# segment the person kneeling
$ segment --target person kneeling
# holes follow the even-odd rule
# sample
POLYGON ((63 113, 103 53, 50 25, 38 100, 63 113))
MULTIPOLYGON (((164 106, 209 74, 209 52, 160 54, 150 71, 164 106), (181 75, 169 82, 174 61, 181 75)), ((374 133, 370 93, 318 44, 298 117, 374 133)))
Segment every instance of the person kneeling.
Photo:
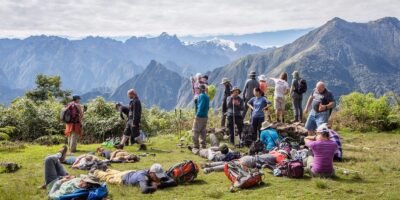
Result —
POLYGON ((329 138, 329 129, 322 125, 317 128, 317 136, 309 136, 304 139, 306 145, 312 152, 314 156, 308 156, 305 163, 306 168, 309 172, 311 176, 316 177, 322 177, 326 178, 331 177, 334 175, 333 161, 334 155, 337 149, 337 144, 329 138))

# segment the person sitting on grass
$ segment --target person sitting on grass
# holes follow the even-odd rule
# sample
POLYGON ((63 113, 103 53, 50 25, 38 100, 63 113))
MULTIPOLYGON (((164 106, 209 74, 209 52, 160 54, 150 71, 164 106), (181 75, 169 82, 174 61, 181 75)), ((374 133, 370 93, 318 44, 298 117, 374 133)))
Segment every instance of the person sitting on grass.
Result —
POLYGON ((111 184, 124 185, 133 185, 131 186, 139 185, 142 193, 152 193, 159 189, 170 187, 177 186, 177 183, 163 171, 161 164, 156 163, 151 166, 150 170, 145 170, 133 171, 135 170, 125 171, 121 172, 121 171, 109 169, 105 171, 98 170, 94 170, 93 175, 101 180, 111 184))
POLYGON ((114 151, 110 154, 110 159, 108 159, 112 162, 123 163, 129 163, 138 162, 140 160, 139 157, 133 154, 127 152, 127 151, 120 149, 118 149, 114 151))
POLYGON ((58 199, 63 196, 65 195, 72 194, 78 192, 82 190, 90 190, 95 188, 100 187, 101 183, 100 183, 98 178, 91 176, 86 175, 82 175, 78 178, 73 177, 75 176, 66 176, 58 180, 52 185, 50 190, 48 194, 49 199, 58 199))
MULTIPOLYGON (((218 162, 206 163, 202 166, 203 170, 204 173, 207 174, 213 172, 220 172, 224 171, 224 167, 226 163, 227 162, 220 161, 218 162)), ((244 169, 251 168, 256 168, 256 161, 255 157, 251 156, 244 156, 237 160, 237 161, 241 163, 244 169)))
POLYGON ((278 132, 273 127, 272 128, 273 124, 267 121, 265 122, 263 122, 261 128, 260 141, 264 144, 265 148, 265 150, 270 151, 279 146, 280 141, 278 132))
POLYGON ((333 161, 334 155, 338 147, 336 143, 329 138, 329 130, 325 125, 320 125, 317 129, 317 136, 308 136, 304 138, 306 146, 311 150, 314 156, 309 155, 305 161, 306 170, 309 171, 310 175, 314 177, 323 177, 328 178, 333 176, 334 174, 333 161))
POLYGON ((97 155, 105 158, 109 160, 110 160, 111 155, 112 151, 104 149, 103 147, 98 147, 96 150, 97 155))

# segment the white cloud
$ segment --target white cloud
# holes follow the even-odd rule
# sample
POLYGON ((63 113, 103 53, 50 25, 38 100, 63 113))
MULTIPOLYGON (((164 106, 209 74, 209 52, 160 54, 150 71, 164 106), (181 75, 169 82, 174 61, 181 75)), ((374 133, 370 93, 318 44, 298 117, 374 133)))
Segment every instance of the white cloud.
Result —
POLYGON ((239 34, 300 28, 317 27, 334 17, 340 17, 350 21, 365 22, 387 16, 400 17, 400 1, 396 0, 333 0, 226 0, 118 0, 114 1, 106 0, 68 0, 64 1, 48 0, 0 0, 0 37, 21 37, 40 34, 59 35, 76 37, 90 35, 114 36, 127 35, 157 35, 164 31, 180 35, 198 35, 239 34))

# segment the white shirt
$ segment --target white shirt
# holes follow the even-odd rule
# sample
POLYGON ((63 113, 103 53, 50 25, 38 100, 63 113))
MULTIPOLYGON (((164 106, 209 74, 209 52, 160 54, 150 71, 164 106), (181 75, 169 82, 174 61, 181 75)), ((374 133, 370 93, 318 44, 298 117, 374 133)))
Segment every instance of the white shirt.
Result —
POLYGON ((281 79, 271 78, 275 83, 274 99, 275 98, 281 97, 284 98, 285 96, 286 91, 290 89, 288 83, 285 81, 281 79))

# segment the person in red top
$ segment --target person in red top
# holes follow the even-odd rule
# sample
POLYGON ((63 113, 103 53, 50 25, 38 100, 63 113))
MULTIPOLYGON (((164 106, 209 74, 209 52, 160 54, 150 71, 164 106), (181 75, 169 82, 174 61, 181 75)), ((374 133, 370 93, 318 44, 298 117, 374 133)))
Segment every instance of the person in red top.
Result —
POLYGON ((72 153, 76 152, 78 136, 82 136, 83 132, 82 128, 83 120, 83 112, 82 108, 80 104, 80 96, 74 94, 72 102, 71 102, 66 106, 70 108, 71 108, 72 112, 71 113, 71 119, 69 123, 66 123, 65 135, 68 139, 68 145, 71 153, 72 153))

